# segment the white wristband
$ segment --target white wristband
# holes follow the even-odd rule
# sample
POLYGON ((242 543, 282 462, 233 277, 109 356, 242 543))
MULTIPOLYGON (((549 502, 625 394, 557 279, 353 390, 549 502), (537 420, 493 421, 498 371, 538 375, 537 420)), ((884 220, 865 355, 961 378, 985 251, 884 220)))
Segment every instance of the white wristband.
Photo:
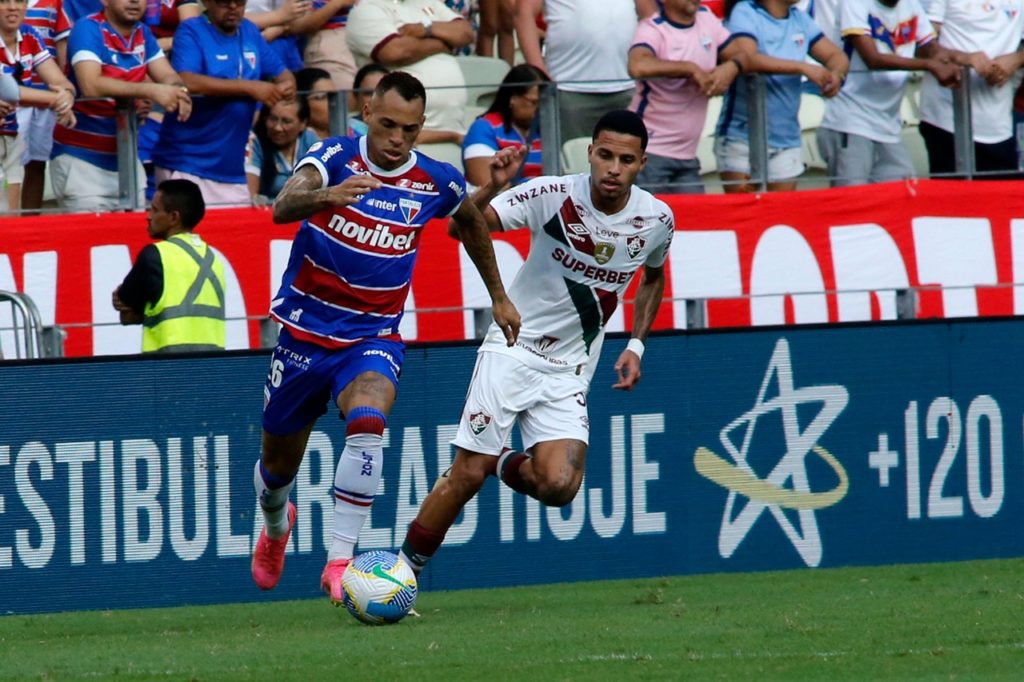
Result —
POLYGON ((637 355, 637 357, 642 359, 644 353, 645 347, 644 343, 640 339, 634 338, 630 338, 625 349, 637 355))

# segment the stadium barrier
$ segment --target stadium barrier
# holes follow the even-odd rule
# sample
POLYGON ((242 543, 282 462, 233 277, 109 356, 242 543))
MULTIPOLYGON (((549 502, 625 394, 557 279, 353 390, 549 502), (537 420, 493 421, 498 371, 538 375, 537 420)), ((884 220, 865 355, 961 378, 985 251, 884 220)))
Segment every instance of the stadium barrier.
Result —
MULTIPOLYGON (((690 328, 696 320, 709 327, 884 320, 900 318, 900 292, 915 291, 916 307, 902 317, 954 317, 1024 313, 1024 200, 1017 182, 922 181, 793 193, 722 196, 663 195, 675 214, 677 229, 669 261, 668 300, 655 323, 657 329, 690 328)), ((43 324, 68 333, 63 350, 70 356, 134 353, 141 347, 141 328, 120 326, 109 295, 129 271, 134 254, 148 242, 144 218, 136 213, 27 218, 6 223, 0 251, 0 289, 27 293, 38 305, 43 324)), ((269 337, 262 325, 286 264, 296 225, 274 225, 266 208, 210 210, 199 230, 225 260, 227 282, 228 348, 237 349, 265 347, 269 337)), ((438 220, 423 231, 402 333, 405 339, 423 341, 471 339, 478 335, 473 310, 489 307, 486 292, 466 254, 438 220)), ((520 267, 528 251, 528 233, 495 234, 497 258, 506 284, 520 267)), ((632 317, 632 288, 623 307, 608 321, 610 331, 624 331, 632 317)), ((14 346, 8 312, 0 306, 0 344, 6 351, 14 346)), ((522 192, 511 201, 530 201, 522 192)))
MULTIPOLYGON (((467 507, 420 583, 429 590, 700 573, 961 560, 1022 555, 1024 539, 1018 528, 1024 505, 1023 371, 1013 359, 1024 342, 1021 321, 978 319, 687 332, 656 335, 649 340, 642 383, 631 395, 613 391, 612 363, 626 341, 610 338, 589 398, 591 444, 584 483, 575 501, 563 509, 543 507, 491 481, 467 507)), ((334 461, 343 446, 344 428, 332 411, 316 425, 294 491, 298 518, 284 578, 275 592, 263 594, 249 580, 250 552, 261 524, 252 489, 253 465, 259 451, 261 386, 269 363, 267 353, 248 351, 207 356, 40 361, 0 364, 0 612, 9 614, 315 597, 329 537, 334 461)), ((385 434, 385 475, 358 549, 395 549, 438 473, 448 466, 462 399, 473 367, 475 348, 467 343, 411 346, 398 401, 385 434)))

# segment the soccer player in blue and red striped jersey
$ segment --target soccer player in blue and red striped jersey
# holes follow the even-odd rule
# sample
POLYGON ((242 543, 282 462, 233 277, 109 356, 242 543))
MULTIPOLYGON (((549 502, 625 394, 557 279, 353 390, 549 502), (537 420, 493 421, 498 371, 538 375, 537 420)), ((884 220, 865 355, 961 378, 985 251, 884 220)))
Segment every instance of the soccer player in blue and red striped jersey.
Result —
POLYGON ((491 295, 493 317, 510 345, 518 335, 519 313, 509 300, 500 279, 486 223, 474 204, 465 200, 465 180, 454 168, 411 150, 424 122, 426 94, 421 82, 404 71, 385 75, 364 111, 369 132, 363 137, 332 137, 315 144, 299 164, 274 203, 274 221, 281 223, 302 220, 279 291, 271 305, 271 315, 283 325, 264 390, 262 454, 255 467, 254 484, 265 521, 252 561, 253 579, 261 589, 275 588, 283 571, 284 554, 295 519, 295 507, 287 500, 311 430, 331 399, 347 422, 345 446, 336 469, 333 538, 320 584, 335 605, 342 604, 341 579, 377 491, 382 469, 382 439, 387 416, 395 400, 404 351, 399 329, 422 231, 431 219, 449 217, 491 295))
POLYGON ((63 208, 75 211, 94 211, 113 210, 119 207, 119 188, 117 158, 115 97, 151 99, 180 120, 187 119, 191 111, 192 102, 184 82, 171 66, 148 27, 140 22, 146 6, 137 0, 105 0, 103 11, 80 20, 72 28, 68 48, 73 80, 82 96, 91 99, 77 101, 74 108, 79 124, 73 129, 57 124, 50 175, 57 201, 63 208))

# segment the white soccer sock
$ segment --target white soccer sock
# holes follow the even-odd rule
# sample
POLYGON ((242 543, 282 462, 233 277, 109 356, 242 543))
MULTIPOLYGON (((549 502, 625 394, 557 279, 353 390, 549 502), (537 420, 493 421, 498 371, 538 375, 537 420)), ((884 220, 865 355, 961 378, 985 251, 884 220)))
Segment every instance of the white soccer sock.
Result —
POLYGON ((255 465, 254 476, 254 485, 257 497, 264 517, 267 536, 274 540, 283 536, 288 532, 289 525, 288 514, 288 499, 294 483, 294 478, 281 485, 272 489, 271 484, 280 484, 282 480, 267 472, 261 465, 263 460, 258 460, 255 465))
POLYGON ((352 558, 359 533, 366 520, 380 481, 383 461, 382 436, 370 433, 357 433, 348 436, 336 470, 334 494, 335 498, 334 521, 332 535, 333 539, 328 554, 328 561, 352 558))

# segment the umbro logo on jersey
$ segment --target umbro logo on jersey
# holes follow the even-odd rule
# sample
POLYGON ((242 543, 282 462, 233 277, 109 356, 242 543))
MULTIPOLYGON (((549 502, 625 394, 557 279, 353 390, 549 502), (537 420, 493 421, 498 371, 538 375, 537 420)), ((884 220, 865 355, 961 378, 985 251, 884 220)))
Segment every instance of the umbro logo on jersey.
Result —
POLYGON ((626 249, 627 253, 631 259, 635 259, 642 251, 646 243, 646 239, 639 236, 635 236, 626 239, 626 249))
POLYGON ((470 428, 475 435, 479 435, 487 429, 492 420, 491 416, 483 412, 477 412, 469 415, 469 419, 468 421, 470 428))

